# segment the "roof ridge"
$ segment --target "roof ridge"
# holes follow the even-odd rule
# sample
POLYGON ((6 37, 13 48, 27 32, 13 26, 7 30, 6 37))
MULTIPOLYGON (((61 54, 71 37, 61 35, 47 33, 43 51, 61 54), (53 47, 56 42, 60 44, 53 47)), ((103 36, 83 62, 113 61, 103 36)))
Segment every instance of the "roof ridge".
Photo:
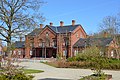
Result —
MULTIPOLYGON (((72 24, 70 25, 66 25, 62 26, 63 27, 68 27, 73 26, 72 24)), ((77 26, 82 24, 75 24, 74 26, 77 26)), ((61 26, 55 26, 57 27, 61 27, 61 26)))

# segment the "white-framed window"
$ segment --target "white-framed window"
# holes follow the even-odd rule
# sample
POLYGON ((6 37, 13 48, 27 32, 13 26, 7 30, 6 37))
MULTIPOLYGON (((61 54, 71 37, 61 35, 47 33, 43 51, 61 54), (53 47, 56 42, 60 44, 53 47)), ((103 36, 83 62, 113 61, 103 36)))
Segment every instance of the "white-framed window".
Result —
POLYGON ((30 50, 30 56, 32 56, 32 50, 30 50))
POLYGON ((42 43, 40 41, 39 46, 42 47, 42 43))
POLYGON ((77 50, 74 51, 74 56, 78 55, 77 54, 77 50))
POLYGON ((16 51, 14 51, 13 54, 16 55, 16 51))
POLYGON ((74 56, 76 56, 78 54, 78 50, 75 50, 74 52, 74 56))
POLYGON ((101 50, 100 53, 101 56, 104 54, 101 50))
POLYGON ((30 43, 30 47, 34 47, 34 43, 32 43, 34 42, 30 43))
POLYGON ((46 37, 50 36, 49 35, 48 31, 47 33, 46 31, 46 37))
POLYGON ((80 35, 76 34, 76 37, 79 38, 79 36, 80 35))
POLYGON ((65 46, 65 42, 63 42, 63 46, 65 46))
POLYGON ((21 51, 19 49, 18 54, 19 55, 21 55, 21 51))
POLYGON ((111 57, 115 56, 114 55, 114 51, 112 49, 111 53, 111 57))
POLYGON ((66 56, 66 50, 63 50, 63 56, 66 56))

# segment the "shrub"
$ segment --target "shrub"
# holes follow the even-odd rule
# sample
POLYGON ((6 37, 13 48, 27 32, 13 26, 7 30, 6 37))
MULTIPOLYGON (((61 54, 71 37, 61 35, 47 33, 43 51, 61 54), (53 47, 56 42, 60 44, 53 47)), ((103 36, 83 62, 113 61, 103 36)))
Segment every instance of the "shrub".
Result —
POLYGON ((71 57, 66 60, 69 62, 76 61, 76 57, 71 57))
POLYGON ((87 76, 84 77, 79 80, 107 80, 105 79, 109 80, 107 78, 107 75, 103 74, 100 76, 98 76, 94 74, 93 75, 87 76))
POLYGON ((19 65, 13 65, 11 62, 13 61, 11 59, 7 59, 7 64, 6 64, 0 68, 4 71, 0 72, 0 80, 32 80, 33 78, 33 76, 32 75, 28 75, 23 72, 23 68, 18 66, 19 65))
POLYGON ((8 72, 4 72, 0 74, 0 80, 32 80, 33 78, 33 76, 31 75, 27 75, 21 72, 16 72, 15 74, 11 75, 12 74, 8 72))

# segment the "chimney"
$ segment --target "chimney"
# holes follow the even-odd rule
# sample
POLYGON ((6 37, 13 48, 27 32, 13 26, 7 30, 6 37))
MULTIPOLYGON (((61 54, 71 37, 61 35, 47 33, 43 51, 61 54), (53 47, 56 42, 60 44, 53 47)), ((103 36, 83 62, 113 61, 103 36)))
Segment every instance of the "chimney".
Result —
POLYGON ((53 24, 54 23, 50 22, 50 26, 53 26, 53 24))
POLYGON ((63 21, 60 21, 60 25, 61 27, 65 24, 64 23, 63 21))
POLYGON ((75 20, 72 20, 72 26, 76 25, 75 24, 75 20))
POLYGON ((43 27, 43 24, 40 24, 40 29, 44 28, 43 27))

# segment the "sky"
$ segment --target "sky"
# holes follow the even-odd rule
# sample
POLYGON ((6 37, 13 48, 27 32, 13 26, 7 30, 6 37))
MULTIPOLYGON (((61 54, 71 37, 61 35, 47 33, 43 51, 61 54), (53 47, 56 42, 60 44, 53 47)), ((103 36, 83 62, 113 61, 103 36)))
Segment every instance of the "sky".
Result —
POLYGON ((52 22, 54 26, 58 26, 60 25, 60 21, 63 21, 64 23, 64 25, 70 25, 73 19, 74 20, 76 21, 76 24, 81 24, 82 26, 85 30, 87 34, 89 34, 97 32, 99 28, 99 25, 103 18, 107 16, 113 16, 119 13, 120 13, 120 0, 45 0, 43 1, 48 2, 41 7, 41 11, 43 14, 44 17, 45 15, 46 21, 42 24, 47 25, 51 22, 52 22))

